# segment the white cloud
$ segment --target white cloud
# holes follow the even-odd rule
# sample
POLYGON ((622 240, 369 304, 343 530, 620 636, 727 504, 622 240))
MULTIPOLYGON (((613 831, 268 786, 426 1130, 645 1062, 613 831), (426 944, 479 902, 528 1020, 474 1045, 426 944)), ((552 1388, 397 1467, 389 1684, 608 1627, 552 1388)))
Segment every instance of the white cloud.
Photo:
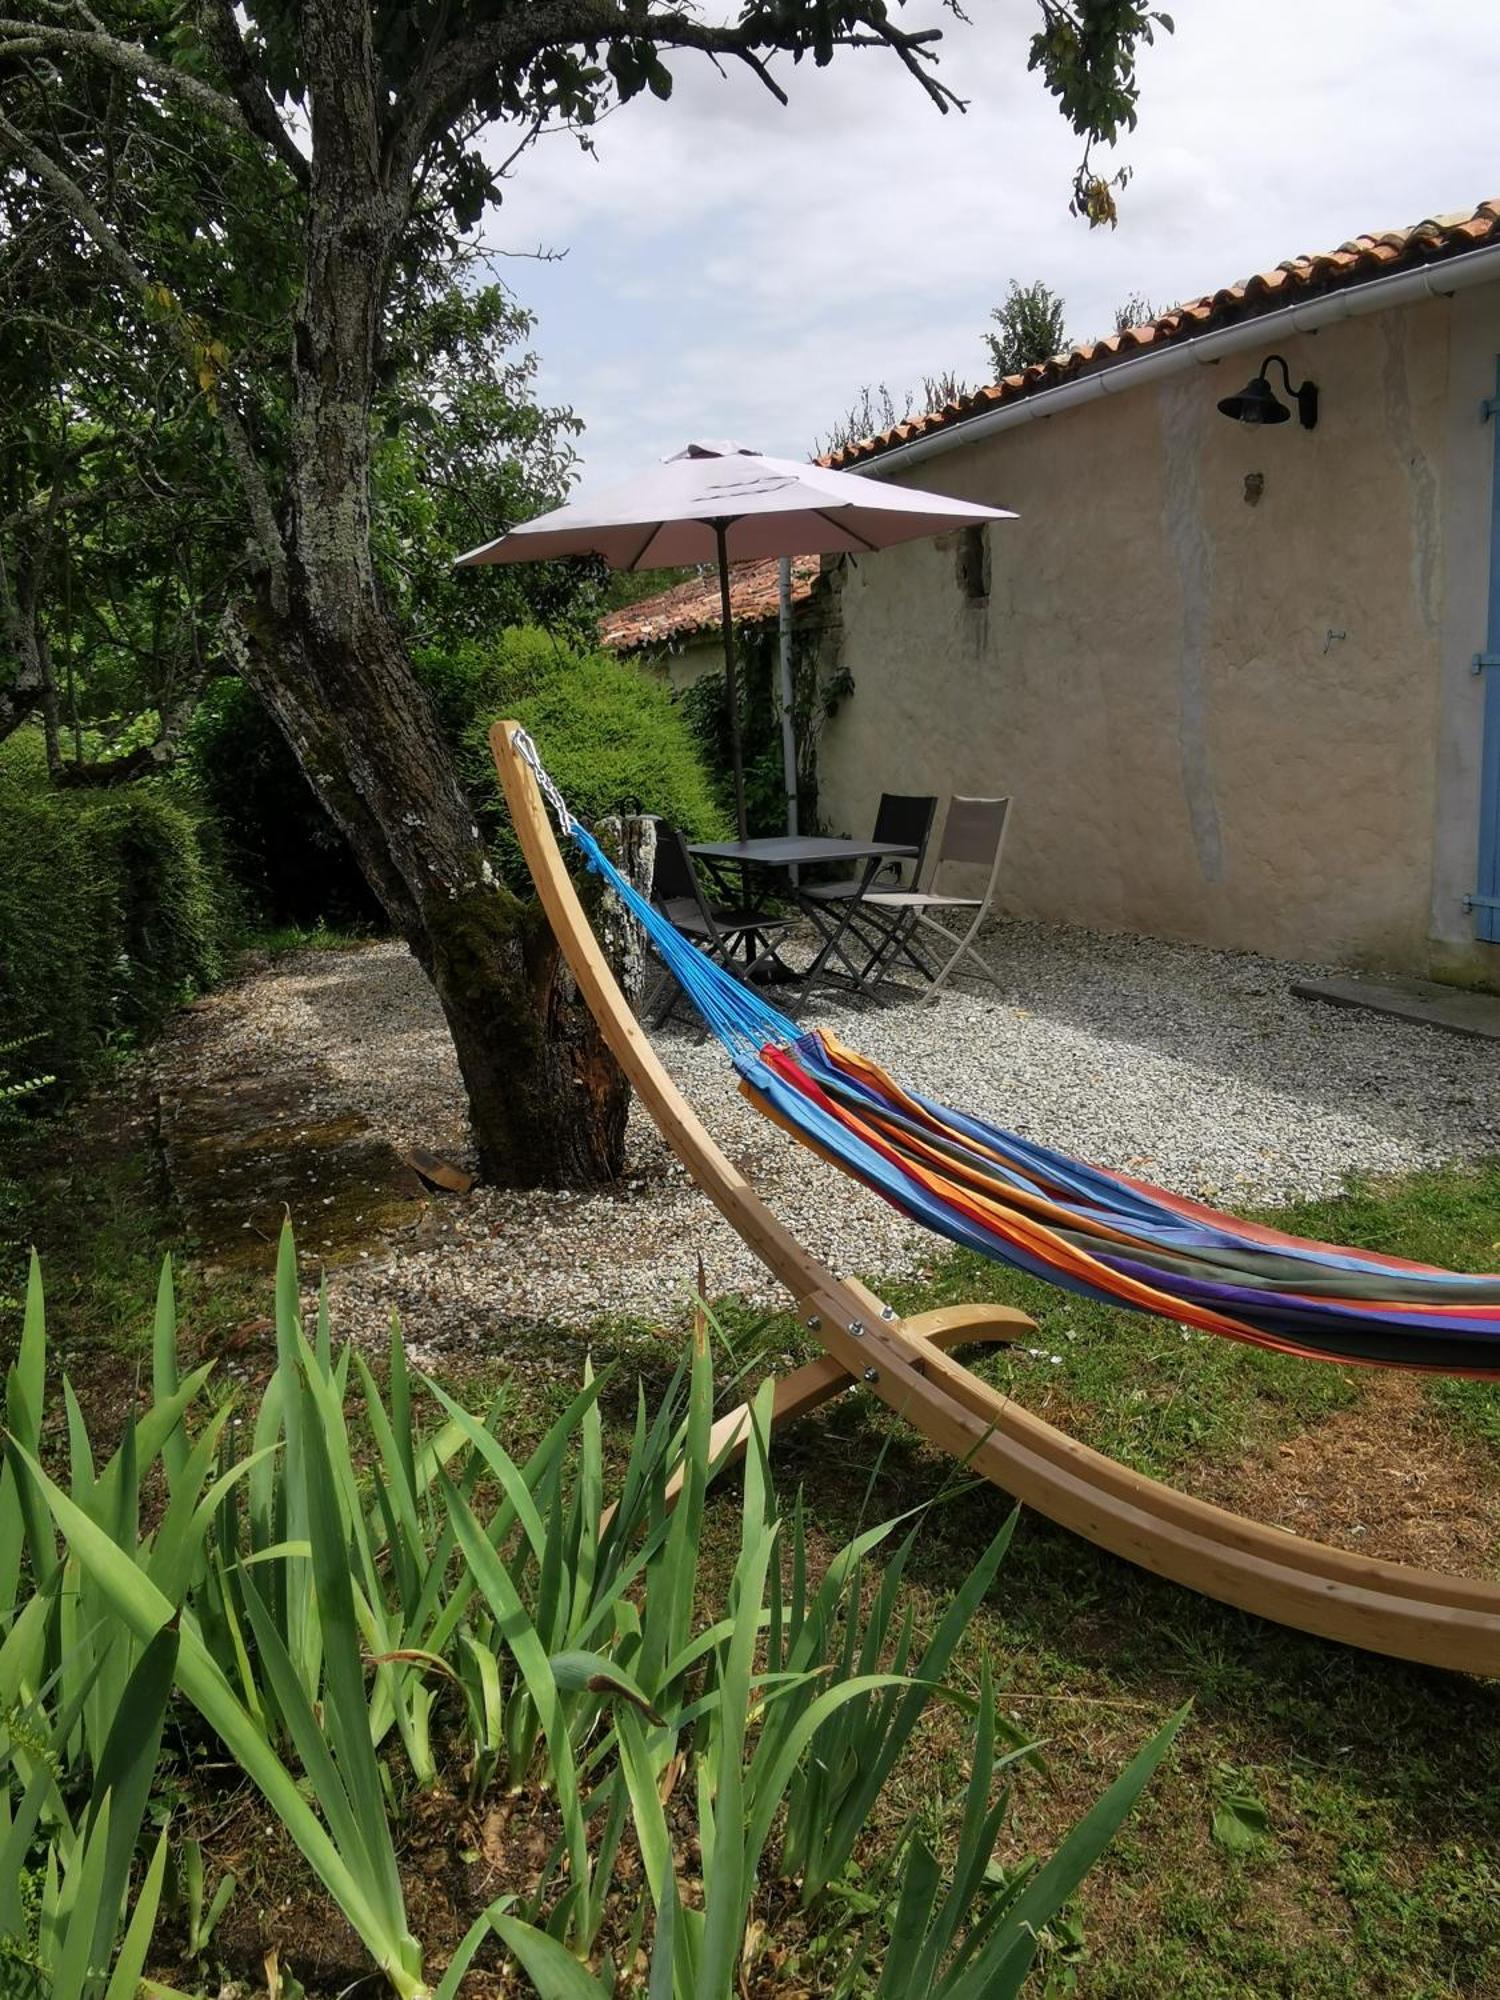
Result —
MULTIPOLYGON (((944 41, 943 76, 971 102, 967 115, 941 118, 897 64, 873 52, 846 52, 827 71, 781 65, 792 106, 783 111, 747 73, 720 78, 702 60, 679 59, 671 101, 637 100, 597 129, 597 159, 556 138, 524 159, 491 236, 508 245, 566 248, 558 264, 505 263, 502 274, 539 313, 545 393, 574 404, 589 424, 583 446, 589 478, 616 477, 693 435, 737 435, 774 451, 804 452, 864 383, 885 380, 898 390, 943 367, 982 379, 986 315, 1011 278, 1042 277, 1065 297, 1073 335, 1107 330, 1117 303, 1137 290, 1162 303, 1211 289, 1292 255, 1500 194, 1493 136, 1500 67, 1490 8, 1469 0, 1416 8, 1406 0, 1267 0, 1250 14, 1230 0, 1181 0, 1176 33, 1142 56, 1141 125, 1121 149, 1134 170, 1117 232, 1090 232, 1066 212, 1079 144, 1024 61, 1036 14, 1030 0, 971 0, 972 27, 951 26, 944 41)), ((911 0, 910 14, 939 14, 933 0, 911 0)))

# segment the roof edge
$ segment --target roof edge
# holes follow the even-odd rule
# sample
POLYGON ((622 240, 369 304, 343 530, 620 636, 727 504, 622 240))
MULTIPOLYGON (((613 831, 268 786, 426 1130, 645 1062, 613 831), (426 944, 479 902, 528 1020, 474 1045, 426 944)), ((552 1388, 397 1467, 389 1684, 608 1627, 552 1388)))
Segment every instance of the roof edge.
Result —
POLYGON ((1082 344, 869 439, 855 441, 818 461, 844 471, 875 464, 900 450, 904 456, 929 437, 966 430, 975 420, 1105 373, 1148 355, 1165 355, 1213 333, 1253 328, 1294 308, 1459 259, 1500 243, 1500 199, 1484 201, 1470 214, 1429 219, 1408 230, 1354 239, 1333 252, 1291 260, 1270 271, 1186 304, 1102 340, 1082 344))
MULTIPOLYGON (((722 614, 718 574, 715 570, 605 614, 599 621, 600 645, 618 657, 720 634, 722 614)), ((780 617, 779 557, 749 558, 731 566, 731 613, 737 629, 757 628, 780 617)), ((792 596, 794 607, 805 603, 818 579, 822 560, 815 555, 792 558, 792 596)))

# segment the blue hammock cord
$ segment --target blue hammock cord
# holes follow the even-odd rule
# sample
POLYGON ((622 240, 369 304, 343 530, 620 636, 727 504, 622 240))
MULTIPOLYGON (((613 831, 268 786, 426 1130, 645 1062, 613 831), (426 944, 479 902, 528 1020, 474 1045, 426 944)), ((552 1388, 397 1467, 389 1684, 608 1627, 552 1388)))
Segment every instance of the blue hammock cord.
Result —
POLYGON ((724 969, 695 946, 618 870, 587 829, 574 820, 570 830, 591 872, 601 878, 647 934, 656 953, 708 1027, 714 1033, 740 1068, 743 1063, 758 1068, 760 1051, 769 1045, 791 1048, 803 1038, 803 1030, 760 996, 757 990, 724 969))

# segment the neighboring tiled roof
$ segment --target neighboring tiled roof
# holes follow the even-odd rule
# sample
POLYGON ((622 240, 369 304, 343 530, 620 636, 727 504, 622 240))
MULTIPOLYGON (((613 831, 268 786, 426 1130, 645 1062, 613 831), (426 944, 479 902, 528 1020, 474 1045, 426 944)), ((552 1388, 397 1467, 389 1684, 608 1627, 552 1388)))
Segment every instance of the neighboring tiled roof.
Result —
MULTIPOLYGON (((718 572, 711 572, 604 616, 600 622, 601 644, 621 653, 681 639, 696 633, 719 632, 721 624, 721 596, 718 572)), ((738 563, 731 567, 731 610, 736 626, 754 625, 779 616, 779 558, 738 563)), ((796 557, 792 564, 792 604, 807 600, 819 573, 819 557, 796 557)))
POLYGON ((1268 271, 1176 307, 1143 324, 1073 349, 896 426, 878 437, 858 441, 828 456, 823 462, 836 467, 855 465, 899 445, 1084 375, 1096 373, 1125 358, 1273 312, 1292 303, 1449 258, 1500 240, 1500 200, 1489 200, 1470 213, 1431 218, 1406 229, 1356 237, 1332 252, 1293 258, 1268 271))

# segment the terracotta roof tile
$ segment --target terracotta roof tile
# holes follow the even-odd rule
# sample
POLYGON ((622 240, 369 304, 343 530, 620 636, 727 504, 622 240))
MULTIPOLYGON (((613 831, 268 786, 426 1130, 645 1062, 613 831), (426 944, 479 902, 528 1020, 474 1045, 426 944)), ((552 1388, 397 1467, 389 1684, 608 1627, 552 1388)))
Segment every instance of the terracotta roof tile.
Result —
POLYGON ((1290 258, 1275 268, 1179 305, 1143 324, 1076 347, 871 438, 861 440, 825 457, 823 463, 837 467, 854 466, 906 442, 959 423, 985 409, 1036 394, 1082 375, 1096 373, 1146 349, 1247 320, 1288 303, 1288 295, 1308 299, 1387 275, 1395 268, 1417 268, 1500 240, 1500 200, 1487 200, 1471 212, 1429 218, 1409 228, 1357 236, 1332 251, 1290 258))
MULTIPOLYGON (((711 572, 604 616, 600 622, 601 643, 611 651, 626 652, 681 639, 696 633, 718 632, 721 624, 721 596, 717 572, 711 572)), ((780 616, 779 560, 774 558, 736 564, 731 567, 731 611, 737 626, 752 626, 780 616)), ((808 599, 821 568, 818 556, 794 558, 792 565, 792 597, 794 605, 808 599)))

